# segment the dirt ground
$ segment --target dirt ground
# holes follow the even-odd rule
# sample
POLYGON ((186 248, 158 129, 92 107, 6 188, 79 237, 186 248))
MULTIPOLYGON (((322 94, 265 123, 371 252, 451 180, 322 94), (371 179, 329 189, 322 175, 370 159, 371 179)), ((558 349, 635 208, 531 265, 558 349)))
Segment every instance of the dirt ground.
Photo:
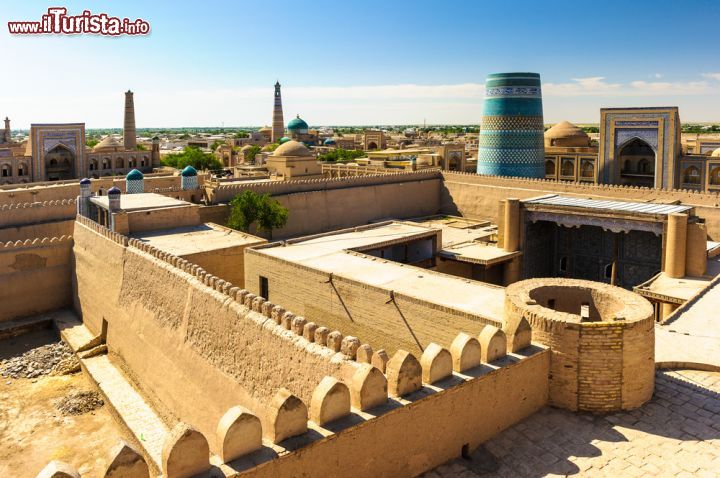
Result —
MULTIPOLYGON (((69 463, 76 467, 83 477, 102 477, 108 452, 124 434, 108 411, 105 405, 93 411, 79 415, 64 415, 56 409, 56 403, 70 393, 95 389, 89 380, 82 372, 63 376, 44 376, 31 379, 11 379, 0 376, 0 477, 33 478, 51 460, 58 459, 69 463)), ((0 359, 19 355, 31 348, 58 340, 53 331, 43 330, 0 342, 0 359)))

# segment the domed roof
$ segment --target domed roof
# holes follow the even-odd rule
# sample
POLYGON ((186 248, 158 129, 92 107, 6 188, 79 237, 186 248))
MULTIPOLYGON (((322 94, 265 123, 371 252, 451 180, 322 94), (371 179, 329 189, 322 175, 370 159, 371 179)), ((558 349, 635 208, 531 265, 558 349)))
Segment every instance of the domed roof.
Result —
POLYGON ((274 152, 273 156, 311 156, 311 152, 304 144, 294 140, 291 140, 279 146, 274 152))
POLYGON ((562 121, 547 130, 544 134, 546 138, 553 139, 575 137, 589 138, 589 136, 579 127, 567 121, 562 121))
POLYGON ((186 177, 188 177, 197 176, 197 172, 195 168, 190 165, 187 165, 181 172, 181 176, 186 177))
POLYGON ((92 152, 103 152, 105 151, 109 152, 118 151, 124 149, 124 146, 118 140, 114 135, 110 135, 106 137, 92 148, 92 152))
POLYGON ((332 145, 336 144, 336 141, 332 138, 327 138, 324 140, 324 144, 327 145, 332 145))
POLYGON ((141 180, 145 177, 144 176, 139 170, 135 169, 134 169, 127 174, 126 179, 127 180, 141 180))
POLYGON ((268 126, 264 126, 257 131, 262 132, 270 132, 273 130, 268 126))
POLYGON ((720 157, 720 148, 713 150, 711 154, 711 157, 720 157))
POLYGON ((91 184, 91 180, 87 178, 83 178, 82 180, 81 178, 80 184, 83 185, 91 184))
POLYGON ((107 192, 108 195, 117 195, 121 194, 121 190, 115 186, 112 186, 107 192))
POLYGON ((288 130, 298 130, 303 129, 307 130, 308 129, 308 125, 304 120, 299 117, 299 115, 296 115, 296 118, 292 119, 288 124, 288 130))
POLYGON ((285 137, 280 138, 279 143, 282 144, 291 140, 291 138, 285 136, 285 137))
POLYGON ((241 153, 242 151, 246 151, 252 148, 252 145, 248 144, 245 145, 240 148, 241 153))

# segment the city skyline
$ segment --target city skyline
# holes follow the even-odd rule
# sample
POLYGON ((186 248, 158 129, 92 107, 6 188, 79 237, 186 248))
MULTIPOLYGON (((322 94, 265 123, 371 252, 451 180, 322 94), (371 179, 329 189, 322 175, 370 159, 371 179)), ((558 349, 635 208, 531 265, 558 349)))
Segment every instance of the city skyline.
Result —
MULTIPOLYGON (((714 26, 719 5, 702 1, 677 5, 672 2, 612 3, 597 11, 583 11, 570 2, 556 2, 544 8, 523 1, 515 3, 512 14, 469 3, 455 9, 438 9, 426 1, 385 6, 368 1, 361 7, 318 2, 310 14, 288 2, 242 8, 225 2, 209 2, 201 14, 161 2, 149 6, 140 2, 87 4, 71 1, 66 3, 69 13, 93 12, 148 20, 152 28, 148 36, 110 38, 90 36, 11 36, 6 29, 0 37, 0 46, 9 63, 23 66, 0 81, 0 115, 10 117, 14 128, 27 128, 32 123, 82 121, 90 128, 120 127, 122 92, 131 89, 136 93, 137 127, 261 126, 271 122, 273 84, 278 78, 282 85, 286 120, 299 114, 312 125, 410 124, 479 124, 485 75, 498 71, 534 71, 542 75, 545 122, 598 123, 600 107, 678 106, 683 122, 720 121, 720 62, 705 34, 714 26), (637 34, 617 34, 621 26, 637 34)), ((39 19, 51 4, 43 1, 8 5, 2 15, 3 22, 39 19)))

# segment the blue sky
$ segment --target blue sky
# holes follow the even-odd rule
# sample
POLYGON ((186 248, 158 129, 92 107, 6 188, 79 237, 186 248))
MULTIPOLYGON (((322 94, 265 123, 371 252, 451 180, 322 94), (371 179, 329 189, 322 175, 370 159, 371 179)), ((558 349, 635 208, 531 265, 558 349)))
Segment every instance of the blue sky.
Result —
POLYGON ((683 1, 523 1, 384 1, 343 2, 339 1, 183 2, 4 1, 1 11, 0 51, 4 68, 0 78, 0 115, 12 117, 14 127, 27 127, 31 122, 84 121, 90 127, 121 126, 123 90, 135 90, 138 127, 169 126, 260 125, 271 121, 272 85, 277 78, 282 82, 286 120, 298 113, 311 124, 478 123, 486 74, 503 71, 533 71, 542 74, 545 121, 597 122, 602 106, 679 106, 682 121, 720 121, 720 2, 711 0, 683 1), (7 32, 6 21, 38 20, 49 6, 66 6, 72 15, 85 9, 114 16, 145 19, 151 23, 151 35, 141 37, 47 36, 12 36, 7 32))

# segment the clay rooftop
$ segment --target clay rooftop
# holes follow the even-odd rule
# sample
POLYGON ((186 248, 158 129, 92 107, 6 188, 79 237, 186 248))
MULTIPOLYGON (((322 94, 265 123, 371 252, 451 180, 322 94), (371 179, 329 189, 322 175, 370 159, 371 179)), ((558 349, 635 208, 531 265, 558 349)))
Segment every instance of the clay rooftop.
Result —
MULTIPOLYGON (((140 193, 136 194, 120 194, 120 208, 128 212, 142 210, 163 208, 176 207, 182 207, 191 206, 191 203, 162 195, 153 193, 140 193)), ((92 203, 104 209, 109 209, 109 201, 108 196, 93 196, 89 199, 92 203)))
POLYGON ((163 251, 182 257, 199 253, 241 246, 255 245, 267 242, 263 239, 243 233, 212 223, 206 223, 198 225, 153 231, 149 231, 132 234, 133 237, 151 245, 163 251))
POLYGON ((378 249, 413 243, 412 249, 422 258, 431 255, 429 240, 440 242, 441 230, 407 222, 389 222, 355 229, 297 239, 283 244, 276 243, 256 248, 258 252, 327 273, 434 303, 438 305, 481 316, 502 323, 505 294, 502 287, 440 273, 374 255, 378 249))

